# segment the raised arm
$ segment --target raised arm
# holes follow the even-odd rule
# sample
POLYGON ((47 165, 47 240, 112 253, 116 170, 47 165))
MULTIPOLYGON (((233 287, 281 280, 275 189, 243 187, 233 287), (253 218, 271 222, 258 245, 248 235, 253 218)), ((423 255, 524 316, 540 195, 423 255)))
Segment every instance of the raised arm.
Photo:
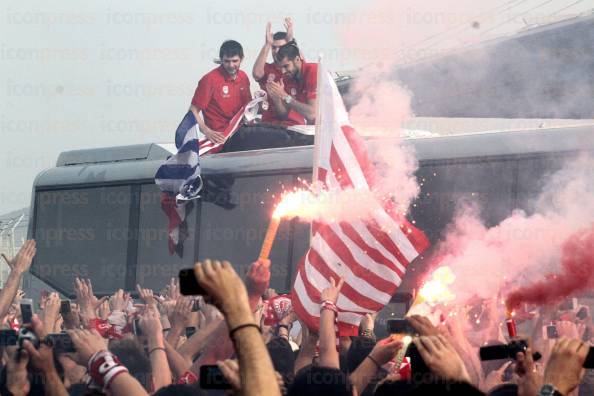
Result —
POLYGON ((332 277, 329 286, 321 292, 321 303, 319 339, 320 355, 319 365, 323 367, 327 367, 339 369, 339 355, 336 346, 335 319, 338 313, 336 306, 336 302, 344 281, 341 277, 337 285, 332 277))
MULTIPOLYGON (((55 367, 54 358, 53 347, 46 342, 40 343, 39 348, 35 348, 30 341, 25 341, 23 344, 24 349, 26 350, 33 368, 41 375, 44 389, 44 394, 50 396, 67 396, 68 393, 55 367)), ((32 329, 40 341, 44 340, 46 335, 45 330, 41 321, 37 316, 34 316, 32 322, 32 329)))
POLYGON ((271 24, 269 21, 266 26, 265 42, 257 57, 252 70, 252 74, 253 78, 257 81, 261 80, 265 75, 265 67, 266 61, 270 52, 273 41, 273 34, 271 28, 271 24))
MULTIPOLYGON (((375 376, 382 366, 394 358, 402 346, 402 342, 395 338, 388 338, 378 342, 370 353, 350 375, 349 378, 354 387, 357 389, 358 394, 362 394, 369 383, 375 376)), ((373 342, 371 339, 369 342, 373 342)))
POLYGON ((196 263, 194 271, 198 282, 213 299, 225 316, 230 332, 230 336, 233 341, 239 364, 242 383, 243 394, 247 396, 257 395, 270 396, 280 396, 280 387, 270 379, 275 377, 272 362, 261 337, 258 326, 255 322, 248 300, 248 294, 245 286, 229 262, 222 262, 206 260, 204 263, 196 263))
POLYGON ((8 313, 9 309, 13 302, 18 290, 20 282, 24 273, 29 269, 36 252, 36 244, 34 240, 27 240, 13 259, 9 259, 3 254, 1 255, 11 269, 11 271, 0 294, 0 318, 4 318, 8 313))
POLYGON ((119 361, 115 355, 107 351, 107 341, 95 330, 70 330, 68 332, 76 349, 75 360, 80 364, 87 367, 90 375, 94 383, 99 386, 105 391, 109 390, 109 394, 116 396, 144 396, 148 395, 142 386, 128 371, 119 361))
POLYGON ((140 319, 140 326, 147 338, 149 355, 151 366, 152 377, 155 391, 172 383, 172 378, 171 371, 169 366, 163 336, 163 331, 158 311, 154 309, 147 309, 140 319))

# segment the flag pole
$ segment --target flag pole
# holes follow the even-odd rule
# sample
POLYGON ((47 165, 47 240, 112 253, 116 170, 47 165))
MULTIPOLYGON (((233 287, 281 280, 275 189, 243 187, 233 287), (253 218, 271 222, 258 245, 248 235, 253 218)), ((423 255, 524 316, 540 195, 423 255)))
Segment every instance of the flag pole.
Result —
MULTIPOLYGON (((316 92, 317 90, 316 99, 316 111, 313 154, 312 175, 312 186, 317 189, 318 173, 318 168, 319 160, 321 120, 322 116, 321 110, 321 90, 319 90, 322 73, 323 66, 322 65, 323 59, 323 55, 319 53, 318 58, 317 80, 316 92)), ((313 235, 312 234, 312 225, 310 222, 310 246, 313 235)))

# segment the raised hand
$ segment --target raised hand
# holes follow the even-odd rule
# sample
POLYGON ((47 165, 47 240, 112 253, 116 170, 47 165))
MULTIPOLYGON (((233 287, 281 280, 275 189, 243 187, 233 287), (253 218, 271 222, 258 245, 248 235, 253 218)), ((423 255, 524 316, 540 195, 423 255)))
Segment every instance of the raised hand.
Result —
POLYGON ((177 301, 173 310, 170 315, 168 315, 171 326, 173 328, 181 330, 185 329, 189 321, 191 313, 193 302, 192 298, 188 297, 180 297, 177 301))
POLYGON ((2 258, 6 261, 6 264, 10 267, 11 271, 16 271, 19 273, 23 273, 27 271, 30 267, 33 259, 36 253, 36 244, 35 240, 27 240, 22 246, 17 254, 14 258, 10 259, 4 254, 1 254, 2 258))
POLYGON ((394 358, 398 352, 402 347, 402 342, 396 338, 388 337, 388 338, 378 341, 369 355, 372 359, 380 365, 384 365, 394 358))
POLYGON ((273 43, 273 35, 271 26, 271 22, 267 22, 266 29, 265 38, 265 42, 266 44, 271 46, 273 43))
POLYGON ((181 293, 180 293, 178 280, 175 278, 171 278, 171 279, 166 289, 166 299, 176 301, 181 297, 181 293))
POLYGON ((52 331, 54 328, 59 315, 60 307, 61 302, 58 293, 53 292, 49 294, 45 302, 43 311, 42 316, 44 328, 52 331))
POLYGON ((144 312, 141 316, 139 322, 141 328, 143 332, 147 337, 149 339, 149 343, 154 343, 160 341, 162 344, 163 331, 159 313, 154 310, 149 309, 144 312))
POLYGON ((538 371, 532 356, 532 350, 529 345, 525 352, 518 352, 515 357, 515 366, 514 371, 518 378, 516 380, 518 387, 518 396, 526 396, 538 394, 538 392, 543 383, 543 375, 538 371))
POLYGON ((156 301, 153 294, 153 290, 146 288, 142 288, 138 283, 137 285, 137 290, 141 299, 142 299, 147 306, 151 309, 155 309, 156 307, 156 301))
POLYGON ((127 296, 121 288, 117 291, 111 296, 109 300, 111 309, 113 311, 117 310, 120 311, 125 311, 128 305, 127 296))
POLYGON ((82 317, 87 320, 96 318, 96 314, 95 311, 105 298, 99 299, 94 295, 92 285, 90 279, 86 279, 75 278, 75 290, 76 300, 80 308, 80 312, 82 317))
POLYGON ((29 356, 30 361, 34 368, 45 373, 54 372, 55 370, 53 351, 53 346, 47 342, 44 342, 46 332, 40 319, 35 315, 34 315, 31 323, 33 331, 41 342, 39 347, 37 350, 30 341, 24 341, 23 346, 29 356))
POLYGON ((270 279, 270 268, 271 262, 267 259, 259 259, 252 264, 248 272, 246 279, 246 286, 250 294, 256 295, 259 297, 263 295, 266 291, 268 287, 270 279))
POLYGON ((417 331, 419 335, 424 336, 435 336, 441 333, 438 328, 433 325, 429 319, 423 316, 417 315, 413 315, 407 318, 407 319, 411 326, 417 331))
POLYGON ((96 353, 103 350, 107 350, 107 340, 102 337, 95 329, 90 330, 71 330, 67 331, 71 338, 76 350, 75 361, 80 365, 87 367, 87 364, 90 358, 96 353))
POLYGON ((330 281, 330 285, 321 292, 321 300, 324 301, 328 300, 335 304, 338 298, 341 289, 344 283, 344 278, 340 278, 337 285, 335 281, 331 276, 330 281))
POLYGON ((470 382, 470 378, 463 361, 449 342, 442 334, 431 336, 422 336, 415 338, 413 342, 416 346, 423 360, 432 372, 438 377, 453 381, 470 382))
POLYGON ((287 42, 293 41, 294 37, 294 28, 292 20, 290 17, 286 17, 284 21, 284 25, 287 33, 286 38, 287 42))
MULTIPOLYGON (((205 290, 212 299, 215 305, 225 314, 228 324, 231 328, 240 323, 249 323, 253 322, 252 313, 248 301, 247 289, 229 262, 225 261, 221 262, 208 259, 201 263, 197 262, 194 268, 194 271, 197 281, 205 290)), ((251 278, 261 288, 263 293, 267 286, 267 282, 263 286, 261 281, 264 277, 257 268, 251 278)))
POLYGON ((586 327, 582 324, 576 324, 573 322, 565 320, 556 322, 556 326, 559 337, 573 338, 580 339, 586 327))
POLYGON ((98 314, 99 318, 103 320, 107 320, 111 312, 110 305, 108 300, 104 300, 100 305, 98 309, 98 314))
POLYGON ((544 383, 553 385, 561 394, 567 395, 575 389, 580 383, 584 373, 583 364, 589 351, 589 345, 577 339, 559 338, 555 344, 545 369, 544 378, 544 383))

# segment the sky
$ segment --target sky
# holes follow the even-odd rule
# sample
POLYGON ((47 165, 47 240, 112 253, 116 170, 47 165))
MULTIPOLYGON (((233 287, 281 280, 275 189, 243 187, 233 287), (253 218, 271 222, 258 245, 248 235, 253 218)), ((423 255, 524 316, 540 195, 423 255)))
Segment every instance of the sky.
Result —
POLYGON ((314 60, 321 52, 329 69, 338 71, 356 69, 398 52, 398 63, 412 62, 416 59, 518 31, 531 24, 544 24, 593 9, 594 0, 439 0, 324 0, 284 3, 266 0, 251 1, 173 0, 163 2, 141 0, 72 2, 63 0, 52 2, 3 0, 0 11, 0 214, 28 206, 33 180, 38 173, 53 166, 60 152, 75 149, 171 141, 176 127, 187 110, 197 82, 203 74, 215 67, 213 60, 223 39, 236 39, 243 44, 246 55, 242 67, 249 75, 255 58, 263 43, 266 21, 272 21, 274 31, 283 29, 282 21, 285 16, 293 17, 296 37, 307 59, 314 60), (369 30, 382 31, 382 39, 361 40, 369 30))

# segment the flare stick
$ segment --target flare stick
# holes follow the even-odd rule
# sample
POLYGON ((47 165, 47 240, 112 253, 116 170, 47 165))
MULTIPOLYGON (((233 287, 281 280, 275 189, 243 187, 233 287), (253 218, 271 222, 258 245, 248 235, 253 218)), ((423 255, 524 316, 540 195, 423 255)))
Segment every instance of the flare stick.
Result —
POLYGON ((259 257, 261 259, 268 259, 276 236, 281 220, 281 218, 277 216, 273 216, 267 230, 261 249, 259 257))

